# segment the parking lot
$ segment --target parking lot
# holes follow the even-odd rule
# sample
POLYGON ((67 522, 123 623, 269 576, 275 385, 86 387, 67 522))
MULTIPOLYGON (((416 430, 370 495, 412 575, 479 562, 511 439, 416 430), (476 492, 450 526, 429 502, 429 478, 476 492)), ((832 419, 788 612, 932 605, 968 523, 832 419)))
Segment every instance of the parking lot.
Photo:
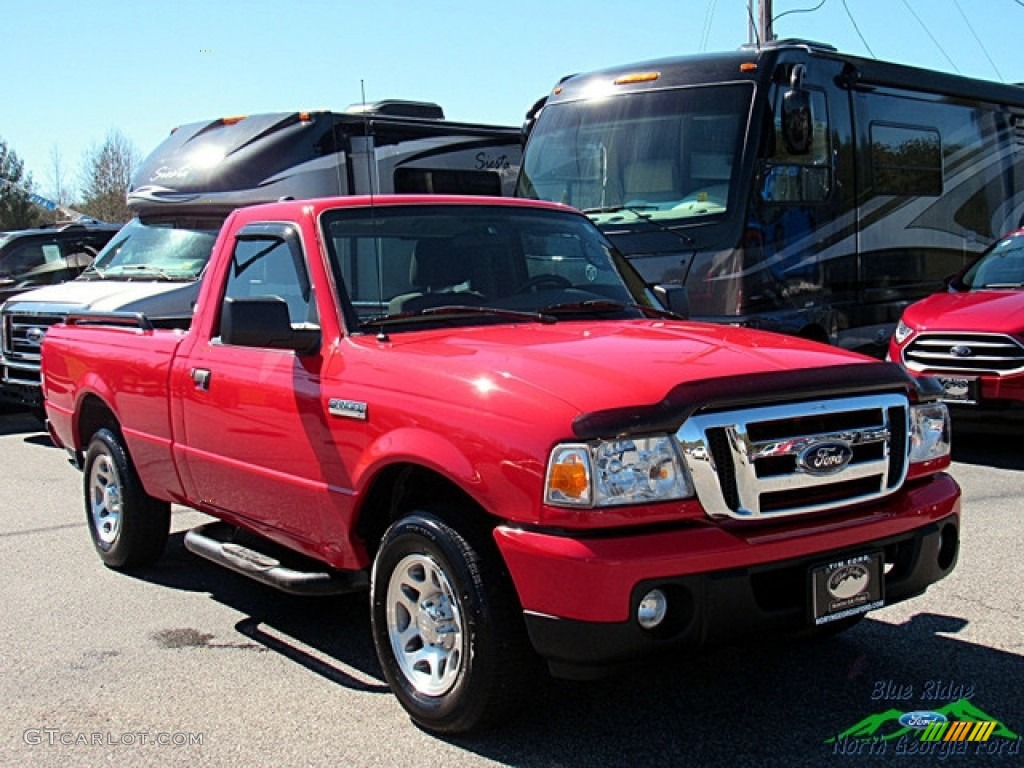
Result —
POLYGON ((280 594, 195 558, 182 546, 182 532, 203 518, 176 507, 169 551, 157 567, 127 576, 104 568, 93 551, 81 511, 80 477, 27 413, 0 415, 0 454, 6 474, 0 492, 0 697, 0 764, 12 766, 349 766, 400 765, 629 766, 1020 765, 1019 742, 997 737, 983 744, 963 744, 964 754, 915 753, 893 741, 853 749, 832 737, 886 710, 931 710, 964 699, 1017 734, 1024 732, 1024 609, 1020 554, 1024 549, 1024 452, 1019 429, 957 423, 953 473, 964 488, 962 545, 958 569, 920 598, 876 612, 846 635, 823 643, 764 639, 647 666, 628 676, 590 684, 538 681, 535 698, 523 714, 500 729, 447 742, 413 727, 385 685, 373 652, 365 596, 307 600, 280 594))

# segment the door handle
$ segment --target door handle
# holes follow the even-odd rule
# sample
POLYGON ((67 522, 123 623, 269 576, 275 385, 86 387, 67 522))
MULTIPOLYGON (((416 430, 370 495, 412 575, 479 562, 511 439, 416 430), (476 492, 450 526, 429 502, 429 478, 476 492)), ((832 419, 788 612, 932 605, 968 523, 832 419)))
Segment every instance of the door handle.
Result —
POLYGON ((208 391, 211 377, 211 373, 208 369, 196 368, 191 369, 191 375, 196 388, 202 391, 208 391))

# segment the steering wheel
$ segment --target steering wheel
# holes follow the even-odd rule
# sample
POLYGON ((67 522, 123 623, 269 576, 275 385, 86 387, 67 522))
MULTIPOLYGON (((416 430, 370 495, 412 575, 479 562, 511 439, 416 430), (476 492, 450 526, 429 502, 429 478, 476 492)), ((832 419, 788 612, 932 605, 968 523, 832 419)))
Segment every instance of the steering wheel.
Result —
POLYGON ((542 287, 559 288, 568 288, 572 286, 572 282, 562 276, 554 274, 541 274, 531 278, 517 286, 513 293, 518 294, 536 290, 542 287))

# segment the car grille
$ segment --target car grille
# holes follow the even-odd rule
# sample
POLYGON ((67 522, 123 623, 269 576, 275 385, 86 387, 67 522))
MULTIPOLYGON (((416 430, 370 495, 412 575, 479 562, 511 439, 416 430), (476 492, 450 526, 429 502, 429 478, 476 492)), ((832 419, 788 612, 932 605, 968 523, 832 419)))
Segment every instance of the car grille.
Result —
POLYGON ((904 351, 904 361, 908 368, 918 372, 943 370, 969 373, 1003 375, 1024 371, 1024 346, 1011 336, 1000 334, 964 333, 923 333, 913 340, 904 351))
POLYGON ((703 507, 711 517, 744 519, 769 518, 828 510, 880 498, 899 489, 907 472, 909 408, 905 396, 884 394, 820 402, 786 404, 721 412, 699 413, 687 420, 676 436, 703 507), (825 455, 824 467, 815 466, 814 456, 825 455))
POLYGON ((64 314, 48 313, 4 313, 3 318, 3 334, 2 345, 4 381, 8 383, 38 385, 40 381, 39 374, 42 336, 48 328, 64 319, 64 314))

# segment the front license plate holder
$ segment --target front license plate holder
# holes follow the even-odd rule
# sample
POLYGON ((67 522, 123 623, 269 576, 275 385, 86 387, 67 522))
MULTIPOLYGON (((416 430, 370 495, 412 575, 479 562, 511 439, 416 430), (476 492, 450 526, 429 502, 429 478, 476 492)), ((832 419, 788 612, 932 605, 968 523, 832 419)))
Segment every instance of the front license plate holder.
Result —
POLYGON ((838 558, 834 561, 813 567, 810 571, 810 581, 812 600, 812 620, 814 625, 822 625, 882 607, 884 603, 884 557, 882 552, 878 551, 838 558))
POLYGON ((979 401, 979 385, 977 377, 963 376, 938 376, 938 380, 942 385, 944 392, 942 400, 948 403, 975 404, 979 401))

